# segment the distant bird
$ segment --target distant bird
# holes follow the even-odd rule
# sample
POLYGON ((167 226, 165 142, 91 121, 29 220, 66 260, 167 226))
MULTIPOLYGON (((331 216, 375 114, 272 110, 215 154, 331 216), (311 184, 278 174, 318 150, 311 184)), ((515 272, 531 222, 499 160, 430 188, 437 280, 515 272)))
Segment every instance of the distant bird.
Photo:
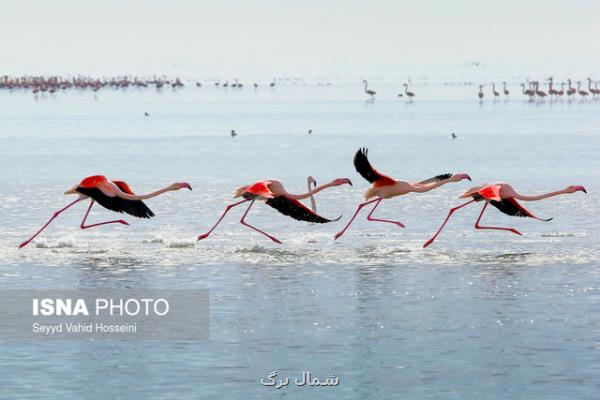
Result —
POLYGON ((533 90, 529 89, 525 89, 525 83, 522 83, 521 85, 523 94, 529 96, 531 100, 535 94, 535 92, 533 90))
POLYGON ((144 112, 144 116, 147 117, 151 115, 147 112, 144 112))
POLYGON ((275 87, 276 83, 276 78, 274 78, 272 82, 271 81, 270 86, 271 88, 275 87))
POLYGON ((483 85, 479 85, 479 91, 478 96, 480 100, 482 100, 484 96, 483 89, 483 85))
POLYGON ((231 137, 234 137, 238 135, 235 131, 235 130, 232 129, 231 132, 231 137))
POLYGON ((122 181, 108 180, 105 176, 99 175, 85 177, 81 182, 65 192, 65 195, 76 194, 80 196, 74 201, 65 207, 55 212, 48 222, 29 239, 20 244, 19 248, 23 248, 33 240, 56 218, 63 212, 80 201, 90 198, 90 204, 84 217, 80 225, 80 229, 86 229, 98 226, 117 223, 125 225, 130 225, 122 219, 86 225, 85 223, 93 205, 96 202, 106 209, 120 213, 125 213, 140 218, 150 218, 155 215, 146 205, 142 200, 153 198, 169 191, 175 191, 184 188, 191 190, 191 186, 185 182, 175 183, 167 187, 145 195, 135 195, 127 183, 122 181))
POLYGON ((345 227, 333 237, 337 239, 344 234, 356 217, 362 208, 370 204, 375 203, 375 204, 367 216, 367 221, 381 222, 394 224, 404 229, 405 225, 398 221, 372 218, 372 215, 383 199, 388 199, 407 194, 412 192, 417 193, 424 193, 451 182, 457 182, 464 179, 472 180, 467 174, 443 174, 418 182, 410 182, 398 180, 386 175, 382 174, 372 167, 368 159, 368 151, 365 147, 358 150, 354 157, 354 164, 355 168, 360 175, 373 185, 365 193, 365 202, 359 204, 354 214, 345 227))
POLYGON ((577 84, 577 93, 583 98, 585 98, 590 94, 586 91, 581 89, 581 81, 578 81, 577 84))
POLYGON ((313 134, 312 133, 312 129, 309 129, 308 132, 309 135, 313 134))
POLYGON ((518 235, 522 234, 513 228, 491 227, 479 225, 480 221, 487 206, 491 204, 504 214, 521 217, 528 217, 547 222, 553 219, 542 219, 535 216, 519 204, 516 200, 527 201, 536 201, 556 196, 562 194, 574 193, 580 191, 587 193, 586 189, 582 186, 569 186, 562 190, 539 195, 531 196, 522 195, 518 193, 508 183, 496 183, 475 187, 470 189, 460 196, 460 198, 472 198, 472 200, 451 209, 443 223, 434 236, 423 245, 424 248, 430 245, 434 241, 446 224, 453 213, 459 209, 468 205, 474 202, 484 201, 484 205, 478 218, 475 224, 475 229, 500 230, 509 231, 518 235))
POLYGON ((503 91, 505 96, 509 96, 510 93, 508 89, 507 88, 507 83, 505 82, 503 82, 503 91))
POLYGON ((202 85, 200 82, 196 82, 196 86, 199 87, 203 86, 202 85))
POLYGON ((258 88, 258 84, 256 83, 254 83, 254 88, 258 88))
POLYGON ((199 235, 197 240, 201 240, 207 238, 220 223, 231 209, 243 203, 250 202, 240 221, 241 224, 246 226, 255 231, 266 236, 274 242, 281 244, 282 242, 273 236, 247 223, 245 219, 248 213, 256 200, 261 200, 271 207, 283 214, 297 220, 315 223, 327 223, 339 220, 341 216, 333 220, 325 218, 321 216, 301 203, 300 200, 306 199, 327 188, 348 184, 352 184, 350 180, 346 178, 340 178, 310 190, 311 182, 309 178, 309 191, 303 194, 297 195, 287 192, 281 182, 276 180, 269 180, 261 181, 245 186, 237 188, 234 192, 234 198, 244 197, 244 200, 228 205, 223 213, 212 228, 206 233, 199 235))
POLYGON ((405 89, 405 93, 411 100, 414 96, 415 98, 415 93, 408 91, 408 85, 407 83, 403 84, 403 85, 405 89))
POLYGON ((572 83, 571 79, 569 79, 567 80, 568 84, 567 94, 569 97, 569 98, 574 95, 577 91, 578 90, 572 87, 572 83))
POLYGON ((373 98, 376 94, 376 92, 368 89, 368 84, 367 80, 363 80, 364 90, 365 93, 373 98))
POLYGON ((492 91, 495 99, 498 99, 500 95, 500 93, 496 91, 495 87, 495 83, 492 83, 492 91))
POLYGON ((228 87, 229 85, 228 79, 223 85, 222 83, 222 87, 228 87))
POLYGON ((546 99, 544 98, 547 97, 547 93, 543 91, 539 90, 539 83, 537 80, 535 83, 534 81, 535 94, 542 99, 546 99))
POLYGON ((452 139, 456 139, 459 137, 454 133, 452 133, 451 136, 452 139))

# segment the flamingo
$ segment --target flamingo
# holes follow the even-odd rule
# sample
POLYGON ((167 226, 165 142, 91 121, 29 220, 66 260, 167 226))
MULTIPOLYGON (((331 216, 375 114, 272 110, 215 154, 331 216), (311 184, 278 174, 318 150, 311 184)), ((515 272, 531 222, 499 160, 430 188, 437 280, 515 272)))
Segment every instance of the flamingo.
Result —
POLYGON ((510 93, 508 89, 507 88, 507 83, 505 82, 503 82, 503 91, 505 96, 509 96, 510 93))
POLYGON ((592 80, 590 79, 592 78, 587 78, 588 82, 588 91, 594 96, 599 94, 598 90, 591 87, 592 80))
POLYGON ((577 88, 577 93, 583 98, 585 98, 590 94, 586 91, 581 89, 581 81, 576 82, 578 83, 577 88))
POLYGON ((492 91, 495 99, 498 99, 500 95, 500 93, 495 90, 495 84, 493 81, 492 86, 492 91))
POLYGON ((557 93, 559 96, 563 96, 565 92, 564 91, 564 87, 565 83, 563 82, 561 82, 561 88, 557 93))
POLYGON ((85 223, 94 203, 96 202, 106 209, 120 213, 124 212, 130 215, 140 218, 150 218, 155 215, 146 205, 142 200, 153 198, 169 191, 173 191, 185 188, 192 190, 190 185, 185 182, 174 183, 162 189, 143 195, 136 195, 131 189, 128 184, 122 181, 112 180, 108 180, 105 176, 99 175, 85 177, 80 183, 67 190, 64 194, 67 195, 77 194, 79 197, 65 207, 55 212, 48 222, 30 238, 19 245, 19 248, 23 248, 33 240, 56 218, 63 212, 80 201, 90 198, 90 204, 80 225, 80 229, 86 229, 98 226, 117 223, 125 225, 130 225, 122 219, 86 225, 85 223))
POLYGON ((525 84, 523 83, 521 83, 522 91, 523 94, 529 96, 531 100, 535 94, 535 93, 533 90, 529 89, 525 89, 525 84))
POLYGON ((368 84, 367 80, 363 80, 364 88, 364 92, 373 98, 376 94, 376 92, 368 89, 368 84))
POLYGON ((484 96, 483 89, 483 85, 479 85, 479 91, 478 96, 480 100, 482 100, 484 96))
POLYGON ((415 93, 408 91, 408 85, 407 83, 403 84, 403 85, 405 89, 405 93, 411 100, 414 96, 415 98, 415 93))
POLYGON ((548 96, 547 95, 544 91, 539 90, 539 83, 537 80, 534 84, 535 90, 535 94, 542 99, 543 99, 548 96))
POLYGON ((427 241, 423 246, 424 248, 429 246, 434 241, 446 224, 453 213, 459 209, 464 207, 474 202, 484 201, 483 207, 475 224, 475 229, 499 230, 509 231, 518 235, 523 235, 515 229, 511 228, 480 226, 479 223, 488 204, 492 205, 502 212, 508 215, 522 217, 530 217, 541 221, 548 222, 553 218, 546 219, 538 218, 518 203, 517 200, 526 201, 536 201, 564 194, 574 193, 580 191, 587 193, 586 189, 582 186, 569 186, 565 189, 549 193, 531 196, 522 195, 516 192, 511 185, 504 183, 496 183, 475 187, 470 189, 458 198, 471 198, 471 200, 450 210, 446 218, 434 236, 427 241))
POLYGON ((388 199, 413 192, 418 193, 424 193, 451 182, 456 182, 466 179, 471 180, 470 176, 466 174, 453 174, 449 173, 438 175, 417 183, 398 180, 386 175, 382 174, 372 167, 368 159, 368 149, 364 148, 358 150, 354 157, 354 165, 358 173, 368 181, 374 185, 365 192, 365 201, 358 206, 354 214, 345 227, 334 236, 334 240, 342 236, 354 220, 362 208, 370 204, 375 203, 367 217, 369 221, 390 223, 398 226, 404 229, 405 225, 398 221, 372 218, 372 215, 383 199, 388 199))
POLYGON ((568 95, 570 99, 577 91, 576 89, 572 87, 572 83, 571 79, 568 79, 568 86, 567 95, 568 95))
POLYGON ((276 78, 274 78, 272 82, 271 81, 270 86, 271 88, 275 87, 276 83, 276 78))
POLYGON ((553 79, 551 76, 548 80, 548 84, 549 88, 548 92, 551 96, 555 96, 559 95, 559 91, 553 88, 553 79))
POLYGON ((240 220, 240 223, 259 233, 264 235, 276 243, 281 244, 282 242, 273 236, 247 223, 245 219, 248 213, 256 200, 264 200, 266 204, 283 214, 297 220, 315 223, 327 223, 339 220, 341 216, 335 219, 328 219, 316 214, 316 202, 313 210, 303 205, 299 200, 308 198, 321 191, 330 187, 340 186, 346 184, 352 185, 351 181, 346 178, 338 178, 326 184, 310 189, 311 181, 309 178, 309 192, 302 194, 292 194, 286 191, 283 185, 280 181, 271 179, 256 182, 250 185, 240 187, 234 190, 234 198, 244 197, 244 200, 228 205, 213 227, 207 232, 198 236, 197 240, 201 240, 206 238, 211 234, 224 218, 231 209, 246 202, 251 202, 240 220))

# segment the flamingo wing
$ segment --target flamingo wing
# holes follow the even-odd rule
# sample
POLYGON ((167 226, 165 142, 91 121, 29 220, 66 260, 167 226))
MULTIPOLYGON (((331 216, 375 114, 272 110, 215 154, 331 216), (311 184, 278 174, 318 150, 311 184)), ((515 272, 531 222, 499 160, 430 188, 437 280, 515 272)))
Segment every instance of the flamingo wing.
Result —
POLYGON ((377 182, 378 185, 392 185, 396 183, 394 179, 386 175, 382 174, 374 168, 371 165, 368 159, 368 148, 362 148, 357 151, 354 157, 354 165, 358 173, 369 182, 373 183, 377 182))
POLYGON ((454 175, 451 173, 447 173, 445 174, 441 174, 425 180, 418 183, 423 184, 427 184, 441 181, 447 179, 448 179, 454 175))
POLYGON ((512 198, 505 198, 499 201, 491 200, 490 203, 492 205, 502 212, 508 215, 520 217, 528 217, 536 219, 547 222, 552 220, 552 218, 545 219, 539 218, 534 215, 518 203, 516 199, 512 198))
POLYGON ((297 220, 318 223, 327 223, 339 220, 341 216, 333 220, 328 219, 318 215, 299 201, 283 195, 271 198, 266 201, 266 204, 270 206, 286 216, 289 216, 297 220))
MULTIPOLYGON (((118 197, 119 196, 111 197, 106 195, 99 188, 86 188, 79 186, 76 191, 91 198, 106 209, 120 213, 125 213, 140 218, 150 218, 154 216, 154 213, 147 207, 145 203, 140 200, 129 200, 118 197)), ((125 184, 124 188, 116 182, 113 182, 122 190, 127 193, 132 194, 131 189, 125 184), (129 190, 128 193, 125 189, 129 190)))

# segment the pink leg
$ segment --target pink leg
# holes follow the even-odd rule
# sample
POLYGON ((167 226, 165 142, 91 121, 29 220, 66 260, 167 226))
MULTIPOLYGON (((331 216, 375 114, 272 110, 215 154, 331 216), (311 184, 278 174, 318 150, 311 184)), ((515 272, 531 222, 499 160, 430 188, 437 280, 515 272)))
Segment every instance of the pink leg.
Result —
POLYGON ((264 235, 268 237, 273 241, 279 244, 283 243, 276 238, 260 230, 253 226, 252 226, 245 222, 245 218, 247 215, 250 209, 253 205, 255 200, 252 200, 250 204, 240 220, 240 223, 264 235))
POLYGON ((367 205, 377 201, 381 201, 381 198, 379 198, 359 204, 354 214, 345 227, 339 232, 334 236, 334 240, 335 240, 342 236, 349 227, 356 217, 362 208, 367 205))
POLYGON ((487 202, 486 202, 483 207, 479 216, 475 224, 475 229, 479 229, 500 230, 509 231, 514 233, 518 235, 522 235, 520 232, 515 229, 511 228, 494 227, 480 226, 479 223, 488 204, 487 202))
POLYGON ((435 240, 442 230, 454 212, 461 208, 466 206, 474 202, 476 200, 472 200, 468 202, 458 206, 451 209, 450 210, 446 218, 434 236, 427 241, 423 246, 423 248, 425 248, 432 244, 434 240, 435 240))
POLYGON ((370 212, 367 217, 367 220, 376 222, 380 222, 391 223, 403 228, 406 226, 399 221, 395 221, 382 219, 371 218, 371 216, 375 210, 379 205, 383 199, 379 198, 375 205, 370 212))
POLYGON ((129 225, 127 222, 121 219, 120 220, 116 220, 98 223, 93 224, 89 225, 85 225, 85 223, 89 214, 94 203, 94 200, 91 200, 90 204, 82 221, 80 227, 82 229, 86 229, 102 225, 117 223, 119 223, 125 225, 129 225))
POLYGON ((250 200, 243 200, 236 203, 229 205, 225 208, 225 210, 214 226, 206 233, 199 235, 197 239, 198 241, 207 238, 214 230, 224 218, 229 211, 233 208, 239 205, 248 201, 250 200))
POLYGON ((65 207, 55 212, 48 222, 30 238, 19 245, 19 248, 23 248, 27 245, 39 235, 48 225, 64 211, 66 210, 81 200, 82 200, 82 198, 78 198, 78 199, 74 201, 65 207))

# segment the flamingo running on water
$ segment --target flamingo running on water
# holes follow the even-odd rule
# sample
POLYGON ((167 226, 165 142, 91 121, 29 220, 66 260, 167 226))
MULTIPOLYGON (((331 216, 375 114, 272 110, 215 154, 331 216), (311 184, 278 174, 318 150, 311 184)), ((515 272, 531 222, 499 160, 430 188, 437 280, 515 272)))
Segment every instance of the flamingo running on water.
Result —
POLYGON ((336 219, 331 220, 316 214, 316 202, 313 210, 303 205, 299 200, 306 199, 327 188, 339 186, 346 184, 352 185, 351 181, 346 178, 339 178, 334 180, 329 183, 310 189, 311 181, 309 177, 309 190, 307 193, 298 195, 287 192, 281 182, 276 180, 270 180, 260 181, 247 186, 238 187, 234 192, 234 198, 244 197, 244 200, 228 205, 221 216, 210 230, 206 233, 199 235, 197 240, 201 240, 207 238, 220 223, 231 209, 246 202, 251 202, 240 220, 241 224, 246 226, 255 231, 266 236, 276 243, 283 243, 273 236, 247 223, 245 219, 248 213, 256 200, 264 200, 266 204, 283 214, 297 220, 315 223, 327 223, 339 220, 341 216, 336 219))
POLYGON ((479 223, 488 204, 492 205, 502 212, 508 215, 522 217, 528 217, 547 222, 553 218, 546 219, 538 218, 518 203, 517 200, 526 201, 536 201, 556 196, 562 194, 574 193, 580 191, 587 193, 586 189, 582 186, 569 186, 565 189, 540 195, 530 196, 522 195, 518 193, 508 183, 496 183, 475 187, 470 189, 459 197, 462 198, 472 198, 472 200, 451 209, 446 218, 434 236, 423 245, 424 248, 429 246, 434 241, 446 224, 454 212, 474 202, 484 201, 484 205, 475 224, 475 229, 499 230, 509 231, 521 236, 520 232, 512 228, 480 226, 479 223))
POLYGON ((452 174, 450 173, 438 175, 420 182, 409 182, 398 180, 386 175, 382 174, 372 167, 368 159, 368 151, 365 147, 358 150, 354 157, 354 165, 358 173, 368 181, 373 184, 367 191, 365 195, 365 202, 359 204, 354 214, 345 227, 333 237, 337 239, 344 234, 356 217, 362 208, 370 204, 375 203, 368 215, 366 220, 377 222, 391 223, 403 228, 406 226, 398 221, 372 218, 372 215, 383 199, 388 199, 413 192, 418 193, 424 193, 451 182, 456 182, 466 179, 471 180, 470 176, 466 174, 452 174))
POLYGON ((29 239, 20 244, 19 248, 23 248, 33 240, 56 218, 63 212, 80 201, 90 198, 90 204, 80 226, 81 229, 86 229, 98 226, 116 223, 126 225, 130 225, 122 219, 86 225, 85 223, 94 203, 96 202, 106 209, 120 213, 125 213, 140 218, 150 218, 155 215, 146 205, 142 200, 149 199, 160 195, 166 192, 178 190, 184 188, 191 190, 191 186, 187 182, 176 183, 164 188, 148 194, 142 195, 136 195, 131 189, 128 184, 122 181, 109 180, 104 176, 100 175, 85 177, 81 182, 65 192, 65 195, 77 194, 79 196, 76 200, 54 213, 48 222, 29 239))

